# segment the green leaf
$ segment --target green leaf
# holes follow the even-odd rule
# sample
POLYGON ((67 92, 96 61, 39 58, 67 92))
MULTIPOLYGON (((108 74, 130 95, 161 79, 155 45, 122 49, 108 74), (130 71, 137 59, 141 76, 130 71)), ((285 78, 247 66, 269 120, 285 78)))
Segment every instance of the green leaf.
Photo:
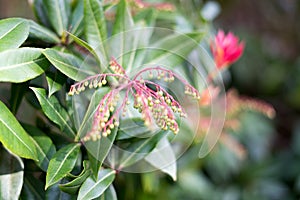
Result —
POLYGON ((99 171, 98 177, 96 181, 91 177, 90 177, 84 182, 79 191, 78 198, 78 200, 84 200, 93 199, 98 197, 102 194, 103 194, 106 189, 110 186, 113 181, 115 177, 115 171, 110 169, 104 169, 99 171))
POLYGON ((129 166, 133 164, 134 164, 148 155, 155 147, 162 137, 166 135, 166 131, 162 131, 158 132, 154 135, 148 138, 142 139, 140 139, 134 142, 130 142, 130 144, 128 148, 124 149, 123 154, 121 155, 119 167, 117 168, 121 169, 129 166))
POLYGON ((60 39, 57 36, 57 35, 47 28, 42 26, 31 20, 28 20, 30 27, 29 33, 29 37, 32 38, 38 39, 44 42, 50 43, 54 43, 56 44, 60 43, 60 39))
POLYGON ((120 0, 120 1, 118 4, 116 14, 116 19, 113 28, 113 35, 116 34, 123 32, 124 32, 133 28, 134 24, 131 14, 131 11, 130 11, 126 0, 120 0))
POLYGON ((60 129, 70 137, 72 138, 76 135, 70 124, 68 123, 70 118, 68 115, 67 111, 62 107, 55 96, 50 96, 52 97, 48 98, 47 99, 46 90, 42 88, 38 88, 30 87, 33 91, 38 99, 43 111, 48 118, 60 127, 60 129))
POLYGON ((42 74, 48 65, 47 61, 41 52, 41 49, 33 48, 22 48, 18 49, 13 49, 6 51, 0 53, 0 81, 7 82, 11 82, 18 83, 27 81, 32 79, 42 74))
POLYGON ((76 36, 71 33, 67 32, 69 35, 76 43, 77 44, 80 46, 85 48, 86 49, 99 61, 98 55, 96 53, 92 47, 87 43, 83 40, 82 40, 76 36))
POLYGON ((49 17, 48 19, 45 6, 46 5, 42 2, 45 0, 33 0, 32 7, 32 8, 34 12, 35 16, 39 23, 45 25, 46 27, 50 27, 49 17))
POLYGON ((29 200, 43 200, 45 199, 45 195, 44 186, 43 188, 44 183, 40 180, 35 177, 33 176, 35 175, 29 175, 29 173, 25 173, 24 180, 24 182, 20 198, 18 199, 24 200, 28 199, 29 200))
POLYGON ((26 20, 18 18, 10 18, 8 19, 0 20, 0 52, 9 49, 16 48, 20 47, 27 38, 29 34, 29 26, 26 20))
POLYGON ((149 154, 145 157, 145 160, 153 166, 158 169, 168 174, 172 177, 175 182, 177 178, 177 173, 176 158, 173 150, 167 138, 163 137, 159 142, 154 150, 149 154))
POLYGON ((84 29, 84 23, 83 25, 84 19, 84 2, 82 1, 77 1, 77 4, 72 14, 70 26, 71 28, 70 32, 77 36, 80 36, 82 33, 84 29))
POLYGON ((186 59, 190 52, 199 45, 199 43, 203 38, 205 34, 201 32, 194 32, 196 33, 178 34, 173 34, 166 37, 160 40, 149 47, 151 50, 146 58, 147 58, 144 62, 145 65, 153 64, 157 65, 168 66, 175 66, 179 64, 186 59))
POLYGON ((56 183, 64 177, 70 172, 71 172, 75 165, 79 154, 80 148, 80 144, 70 144, 57 151, 56 153, 50 161, 47 172, 46 179, 46 184, 45 189, 46 189, 50 186, 55 184, 56 183))
POLYGON ((99 50, 97 55, 99 56, 102 55, 103 59, 100 59, 102 63, 104 62, 106 58, 105 51, 103 46, 103 42, 107 39, 107 31, 105 17, 103 9, 101 4, 100 1, 96 0, 84 0, 84 22, 85 26, 84 28, 85 34, 87 41, 93 49, 99 50))
POLYGON ((19 195, 20 195, 23 183, 23 178, 24 170, 23 172, 24 165, 22 161, 19 157, 13 155, 8 152, 3 148, 0 145, 0 195, 0 199, 6 200, 7 199, 18 199, 19 195))
POLYGON ((75 195, 71 195, 62 191, 59 187, 59 184, 64 182, 63 181, 63 180, 61 181, 60 182, 55 184, 47 189, 46 194, 46 200, 76 200, 76 196, 75 195))
POLYGON ((81 68, 83 65, 83 61, 81 60, 77 57, 71 54, 61 52, 57 50, 53 49, 46 49, 43 53, 48 60, 60 71, 67 76, 73 79, 74 80, 79 81, 84 79, 88 76, 94 75, 94 72, 84 69, 86 67, 81 68))
POLYGON ((6 106, 0 100, 0 142, 9 150, 13 153, 21 157, 35 160, 37 161, 38 159, 35 146, 33 140, 26 132, 6 106))
POLYGON ((54 71, 56 72, 49 71, 51 72, 46 73, 46 78, 48 86, 48 97, 49 97, 56 92, 59 91, 67 80, 66 76, 59 71, 54 71))
POLYGON ((79 189, 83 183, 89 176, 91 172, 89 168, 87 160, 83 162, 84 168, 80 175, 78 175, 78 177, 73 180, 69 182, 64 184, 60 184, 59 187, 62 191, 71 194, 76 194, 79 190, 79 189))
POLYGON ((53 156, 56 152, 56 149, 51 139, 42 132, 42 131, 35 127, 34 126, 28 125, 23 124, 23 126, 27 132, 31 135, 34 141, 36 147, 38 159, 37 164, 42 170, 46 172, 50 161, 53 156))
POLYGON ((70 11, 70 5, 68 1, 64 0, 50 0, 52 1, 46 0, 48 1, 43 1, 45 5, 46 10, 48 17, 49 20, 53 28, 59 36, 62 36, 63 32, 68 29, 68 22, 70 11))
POLYGON ((11 110, 14 115, 16 114, 21 103, 24 95, 27 92, 28 88, 29 82, 24 82, 26 83, 20 83, 22 84, 17 83, 13 83, 11 86, 11 90, 10 101, 11 110))

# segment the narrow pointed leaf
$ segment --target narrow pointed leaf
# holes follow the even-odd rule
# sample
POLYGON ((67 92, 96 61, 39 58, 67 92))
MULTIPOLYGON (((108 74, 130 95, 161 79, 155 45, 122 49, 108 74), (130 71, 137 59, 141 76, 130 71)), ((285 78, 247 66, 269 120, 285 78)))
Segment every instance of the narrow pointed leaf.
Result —
POLYGON ((51 139, 42 132, 42 131, 35 127, 30 125, 27 125, 23 124, 23 126, 27 132, 31 135, 34 141, 34 143, 36 147, 38 159, 37 164, 42 170, 46 172, 50 161, 53 156, 56 153, 56 149, 51 139))
POLYGON ((104 169, 99 171, 98 177, 96 181, 91 177, 90 177, 84 182, 79 191, 78 198, 78 200, 82 200, 93 199, 98 197, 102 194, 103 194, 106 189, 110 186, 113 181, 115 177, 115 171, 110 169, 104 169))
POLYGON ((60 39, 57 36, 57 35, 47 28, 42 26, 31 20, 28 20, 30 26, 29 35, 30 38, 38 39, 44 42, 57 44, 60 43, 60 39))
POLYGON ((70 11, 70 4, 68 1, 64 0, 52 0, 50 1, 43 1, 45 5, 46 10, 48 17, 49 20, 53 28, 56 32, 58 35, 62 36, 63 32, 68 29, 68 22, 70 11))
POLYGON ((82 1, 77 1, 77 4, 72 14, 70 25, 71 29, 70 32, 77 36, 80 36, 82 33, 84 29, 84 23, 83 25, 84 19, 84 2, 82 1))
POLYGON ((35 160, 39 160, 36 152, 36 148, 34 144, 33 140, 26 132, 13 115, 5 105, 0 100, 0 142, 9 150, 15 154, 21 157, 35 160))
POLYGON ((18 49, 13 49, 6 51, 0 53, 0 81, 7 82, 11 82, 18 83, 27 81, 32 79, 42 74, 47 67, 48 67, 48 63, 45 57, 41 54, 41 49, 31 48, 22 48, 18 49))
POLYGON ((81 60, 77 57, 71 54, 66 53, 53 49, 46 49, 43 53, 45 56, 50 62, 52 64, 60 71, 67 76, 72 79, 78 81, 82 80, 88 76, 94 75, 94 72, 90 71, 84 68, 83 61, 81 60))
POLYGON ((57 151, 56 153, 50 161, 47 172, 46 179, 46 184, 45 188, 46 190, 49 186, 53 185, 59 181, 64 177, 70 172, 71 172, 75 165, 78 157, 80 148, 80 144, 70 144, 57 151))
POLYGON ((0 52, 9 49, 17 48, 20 47, 27 38, 29 34, 29 25, 26 20, 19 18, 10 18, 8 19, 0 20, 0 52))
POLYGON ((32 89, 38 99, 43 111, 48 118, 60 127, 61 130, 67 135, 72 138, 76 137, 75 136, 75 133, 72 127, 69 123, 70 117, 69 117, 67 112, 60 104, 55 96, 51 96, 50 98, 47 97, 46 90, 42 88, 36 88, 32 87, 29 89, 32 89))

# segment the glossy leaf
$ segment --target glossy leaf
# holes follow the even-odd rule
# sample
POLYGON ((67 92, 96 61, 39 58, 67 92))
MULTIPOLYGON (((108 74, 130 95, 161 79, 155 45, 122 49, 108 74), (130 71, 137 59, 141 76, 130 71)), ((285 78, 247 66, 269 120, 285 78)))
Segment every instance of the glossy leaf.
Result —
POLYGON ((104 13, 101 3, 97 0, 84 0, 84 21, 85 25, 84 30, 87 41, 93 49, 96 49, 97 55, 103 57, 101 60, 101 63, 105 62, 106 57, 105 52, 103 45, 103 43, 107 38, 107 31, 104 13))
POLYGON ((46 73, 46 78, 48 86, 48 97, 49 97, 56 92, 59 91, 67 80, 66 76, 59 71, 57 71, 51 72, 53 71, 46 73))
POLYGON ((198 46, 200 41, 204 38, 204 33, 200 32, 194 32, 196 33, 180 34, 173 34, 166 37, 151 45, 150 45, 149 49, 151 49, 144 62, 145 65, 150 64, 160 65, 165 66, 175 66, 181 63, 189 54, 192 50, 198 46))
POLYGON ((60 184, 59 187, 62 191, 71 194, 76 194, 79 190, 80 187, 83 183, 89 176, 91 172, 88 165, 88 162, 84 161, 83 166, 84 164, 84 168, 80 175, 73 180, 69 182, 64 184, 60 184))
POLYGON ((175 182, 177 178, 177 173, 176 158, 173 150, 167 138, 163 137, 159 142, 154 150, 148 155, 145 158, 146 161, 156 168, 168 174, 172 177, 175 182))
POLYGON ((38 158, 36 151, 36 148, 33 139, 29 136, 16 119, 6 106, 0 100, 0 142, 9 150, 15 154, 21 157, 36 160, 37 162, 38 158))
POLYGON ((78 198, 78 200, 82 200, 93 199, 98 197, 102 194, 103 194, 106 189, 110 186, 113 181, 115 177, 115 171, 110 169, 104 169, 99 171, 98 177, 96 181, 91 177, 90 177, 84 182, 79 191, 78 198))
POLYGON ((29 25, 26 20, 19 18, 7 18, 9 19, 0 20, 0 52, 6 50, 20 47, 27 38, 29 34, 29 25))
POLYGON ((47 171, 46 180, 46 184, 45 189, 46 189, 50 186, 55 184, 56 183, 64 177, 70 172, 71 172, 75 165, 78 157, 80 148, 80 144, 70 144, 57 151, 56 153, 50 161, 47 171))
POLYGON ((135 142, 131 142, 128 148, 126 149, 124 149, 123 154, 120 159, 119 169, 121 169, 129 166, 132 165, 145 157, 153 150, 159 141, 166 133, 165 131, 161 131, 150 137, 149 138, 141 139, 135 142))
POLYGON ((12 155, 12 154, 2 147, 0 145, 0 195, 0 199, 18 199, 19 195, 20 195, 23 183, 23 176, 24 172, 23 171, 24 165, 21 159, 17 156, 12 155))
POLYGON ((42 170, 46 172, 50 161, 53 156, 56 153, 56 149, 51 139, 42 132, 42 131, 35 127, 30 125, 27 125, 23 124, 23 126, 27 132, 31 135, 34 141, 34 143, 36 147, 38 159, 37 164, 42 170))
POLYGON ((105 190, 104 194, 102 194, 99 198, 99 200, 116 200, 118 199, 117 196, 116 192, 113 185, 111 184, 108 189, 105 190))
POLYGON ((70 11, 70 5, 68 1, 64 0, 52 0, 50 1, 43 1, 45 5, 46 10, 48 17, 49 20, 53 28, 56 32, 58 35, 62 36, 63 32, 68 29, 68 22, 70 11))
POLYGON ((72 138, 75 137, 75 133, 72 127, 69 123, 70 116, 69 118, 67 111, 61 106, 59 102, 55 96, 51 96, 50 98, 47 97, 46 90, 42 88, 38 88, 30 87, 33 91, 38 99, 43 111, 48 118, 60 127, 61 130, 67 135, 72 138))
POLYGON ((64 53, 54 49, 46 49, 43 53, 48 60, 60 71, 67 76, 73 79, 74 80, 79 81, 87 77, 88 76, 94 75, 94 73, 83 68, 81 68, 83 65, 83 61, 81 60, 77 57, 72 54, 64 53))
POLYGON ((60 39, 57 36, 57 35, 47 28, 42 26, 31 20, 28 20, 30 27, 29 33, 29 37, 32 38, 38 39, 44 42, 51 43, 56 43, 56 44, 60 43, 60 39))
POLYGON ((44 56, 41 53, 41 49, 33 48, 22 48, 18 49, 13 49, 6 51, 0 53, 0 81, 7 82, 12 82, 17 83, 24 82, 28 80, 32 79, 42 74, 48 65, 48 63, 44 56))

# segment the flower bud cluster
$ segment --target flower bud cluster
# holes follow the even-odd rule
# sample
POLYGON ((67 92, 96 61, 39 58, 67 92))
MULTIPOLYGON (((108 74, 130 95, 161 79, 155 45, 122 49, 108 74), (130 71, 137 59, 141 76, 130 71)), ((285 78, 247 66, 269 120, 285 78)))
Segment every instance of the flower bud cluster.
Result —
POLYGON ((116 60, 112 59, 110 63, 110 69, 115 73, 111 74, 101 74, 90 77, 72 86, 69 93, 70 95, 77 94, 85 90, 85 87, 96 88, 106 84, 106 77, 109 76, 117 77, 119 80, 119 84, 103 97, 100 102, 95 113, 93 121, 92 129, 83 139, 83 141, 93 140, 93 141, 109 135, 115 127, 119 126, 119 114, 125 115, 127 111, 127 106, 131 103, 128 101, 130 93, 134 99, 133 107, 137 109, 141 114, 146 126, 151 126, 156 125, 164 130, 170 130, 176 135, 179 131, 179 127, 177 123, 175 114, 179 114, 180 117, 186 117, 186 113, 181 106, 169 93, 156 83, 143 78, 143 74, 147 73, 149 78, 155 78, 164 80, 166 82, 172 82, 176 78, 182 82, 185 86, 185 93, 197 99, 200 98, 199 92, 183 79, 171 71, 160 67, 146 68, 140 71, 130 80, 122 66, 118 64, 116 60), (118 103, 120 100, 120 94, 123 89, 125 91, 125 95, 118 107, 118 103), (128 80, 122 83, 122 79, 128 80))

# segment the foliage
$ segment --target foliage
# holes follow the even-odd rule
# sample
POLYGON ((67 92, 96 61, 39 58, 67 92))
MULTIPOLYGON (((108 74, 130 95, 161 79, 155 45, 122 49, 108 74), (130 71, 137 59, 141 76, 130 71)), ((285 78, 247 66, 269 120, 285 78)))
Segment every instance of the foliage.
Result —
MULTIPOLYGON (((0 80, 10 86, 10 99, 0 101, 0 126, 1 158, 11 162, 0 161, 0 199, 118 199, 135 199, 160 198, 220 199, 222 195, 231 199, 251 196, 253 191, 231 192, 240 189, 236 185, 214 192, 214 184, 225 184, 235 174, 254 169, 244 167, 247 148, 254 160, 265 157, 255 157, 255 151, 251 151, 253 143, 260 142, 259 150, 264 151, 265 140, 251 135, 252 132, 261 131, 267 134, 270 130, 269 122, 260 115, 245 113, 248 110, 260 112, 271 118, 275 115, 272 107, 260 101, 242 98, 236 92, 228 93, 226 109, 230 112, 227 116, 220 114, 220 121, 226 124, 212 134, 208 134, 210 119, 214 114, 210 107, 214 102, 219 105, 223 105, 224 96, 220 79, 221 75, 210 56, 202 46, 206 46, 211 36, 210 21, 195 12, 196 19, 187 17, 185 7, 175 0, 172 4, 167 2, 149 3, 138 0, 101 1, 97 0, 44 0, 35 0, 30 2, 38 22, 21 18, 9 18, 0 21, 0 80), (210 156, 204 159, 196 158, 200 145, 202 150, 199 155, 206 155, 217 142, 216 147, 210 156), (178 182, 175 187, 170 181, 154 170, 159 170, 178 182), (259 123, 258 119, 264 122, 253 130, 246 124, 259 123), (249 142, 245 142, 239 135, 249 135, 249 142), (138 176, 129 172, 142 172, 138 176), (200 121, 198 111, 204 116, 200 121), (12 185, 5 185, 9 179, 12 185), (186 113, 188 118, 181 119, 186 113), (207 180, 205 172, 211 180, 207 180), (183 192, 176 189, 179 186, 183 192), (176 161, 185 152, 184 156, 176 161)), ((233 43, 230 48, 237 48, 238 55, 223 60, 228 68, 242 53, 243 46, 233 34, 229 34, 233 43)), ((265 198, 272 197, 268 190, 252 198, 265 198)), ((253 190, 257 189, 269 179, 253 183, 253 190)), ((226 48, 225 42, 213 49, 219 52, 220 48, 226 48)), ((251 182, 252 178, 246 177, 243 183, 251 182)), ((257 174, 261 166, 257 165, 257 174)), ((279 191, 278 196, 285 194, 279 191)), ((227 40, 223 33, 222 39, 227 40)))

